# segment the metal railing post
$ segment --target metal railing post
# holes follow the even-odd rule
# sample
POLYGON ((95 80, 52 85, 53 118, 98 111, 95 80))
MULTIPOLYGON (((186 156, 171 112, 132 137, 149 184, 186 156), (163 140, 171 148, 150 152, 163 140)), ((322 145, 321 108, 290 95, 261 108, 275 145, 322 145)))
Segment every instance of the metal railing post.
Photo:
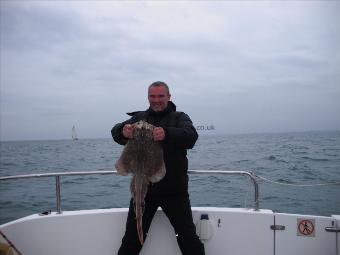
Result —
POLYGON ((56 177, 56 200, 57 210, 57 214, 61 214, 61 196, 60 181, 60 176, 58 175, 54 176, 56 177))
POLYGON ((253 172, 249 172, 249 175, 254 185, 254 194, 255 198, 254 196, 255 202, 254 200, 255 204, 255 211, 259 211, 259 186, 257 181, 256 176, 253 172))
POLYGON ((259 211, 259 186, 257 182, 257 181, 254 182, 255 188, 255 210, 258 211, 259 211))

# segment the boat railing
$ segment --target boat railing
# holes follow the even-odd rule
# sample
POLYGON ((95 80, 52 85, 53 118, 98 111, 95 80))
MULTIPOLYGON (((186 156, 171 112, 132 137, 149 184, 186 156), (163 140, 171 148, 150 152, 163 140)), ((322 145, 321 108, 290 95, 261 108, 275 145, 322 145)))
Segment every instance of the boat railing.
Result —
MULTIPOLYGON (((9 180, 19 179, 40 178, 55 177, 56 195, 56 205, 57 213, 60 214, 62 213, 61 204, 61 177, 68 176, 73 176, 96 175, 105 175, 118 174, 117 171, 107 171, 101 170, 103 171, 84 171, 68 172, 46 173, 30 174, 24 175, 20 175, 8 176, 0 177, 0 181, 9 180)), ((254 173, 245 171, 236 171, 214 170, 188 170, 188 174, 203 174, 210 175, 214 174, 231 175, 239 175, 249 177, 253 184, 254 188, 254 208, 256 211, 259 210, 259 193, 258 178, 254 173)))

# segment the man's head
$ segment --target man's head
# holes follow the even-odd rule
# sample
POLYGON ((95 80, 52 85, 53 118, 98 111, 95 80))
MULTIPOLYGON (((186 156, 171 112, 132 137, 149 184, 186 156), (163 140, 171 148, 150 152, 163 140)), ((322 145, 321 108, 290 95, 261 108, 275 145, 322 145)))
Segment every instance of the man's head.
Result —
POLYGON ((170 94, 168 85, 166 83, 159 81, 158 81, 151 84, 148 89, 148 98, 150 105, 150 107, 153 111, 158 112, 163 111, 167 106, 171 96, 170 94))

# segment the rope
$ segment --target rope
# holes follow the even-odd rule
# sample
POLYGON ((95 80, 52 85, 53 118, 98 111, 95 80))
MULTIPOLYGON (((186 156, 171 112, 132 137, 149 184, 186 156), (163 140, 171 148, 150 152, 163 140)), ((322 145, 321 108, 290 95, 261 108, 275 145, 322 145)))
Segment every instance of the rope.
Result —
POLYGON ((254 174, 257 178, 266 182, 273 183, 273 184, 289 186, 302 187, 309 187, 322 186, 339 185, 340 185, 340 182, 336 182, 320 183, 310 184, 288 183, 276 181, 271 180, 267 178, 260 176, 254 174))
POLYGON ((22 254, 15 246, 7 237, 0 229, 0 234, 8 243, 10 247, 11 247, 16 251, 18 255, 22 255, 22 254))

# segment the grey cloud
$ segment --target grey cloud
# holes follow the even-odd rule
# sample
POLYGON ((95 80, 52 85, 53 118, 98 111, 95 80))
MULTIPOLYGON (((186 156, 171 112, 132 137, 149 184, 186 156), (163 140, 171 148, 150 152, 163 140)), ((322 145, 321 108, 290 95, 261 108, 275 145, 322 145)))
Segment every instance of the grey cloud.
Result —
MULTIPOLYGON (((188 112, 196 124, 215 124, 220 132, 256 132, 315 129, 340 129, 340 120, 338 115, 339 103, 339 56, 340 34, 334 22, 340 20, 327 4, 318 3, 322 8, 317 9, 315 4, 270 2, 250 3, 226 2, 182 3, 153 3, 97 2, 77 2, 54 2, 51 6, 41 2, 1 2, 1 66, 1 99, 2 139, 10 139, 67 137, 74 122, 81 127, 83 137, 94 135, 100 137, 109 135, 110 125, 125 118, 125 112, 147 108, 146 86, 156 80, 163 80, 170 85, 172 96, 179 109, 188 112), (26 121, 30 121, 27 132, 19 129, 26 121)), ((338 8, 340 4, 332 3, 338 8)))
POLYGON ((2 18, 1 29, 6 35, 4 38, 2 46, 9 49, 25 51, 34 50, 42 50, 66 41, 71 40, 84 30, 78 21, 80 18, 65 9, 53 10, 45 6, 29 6, 24 3, 12 2, 4 2, 1 10, 2 18))

